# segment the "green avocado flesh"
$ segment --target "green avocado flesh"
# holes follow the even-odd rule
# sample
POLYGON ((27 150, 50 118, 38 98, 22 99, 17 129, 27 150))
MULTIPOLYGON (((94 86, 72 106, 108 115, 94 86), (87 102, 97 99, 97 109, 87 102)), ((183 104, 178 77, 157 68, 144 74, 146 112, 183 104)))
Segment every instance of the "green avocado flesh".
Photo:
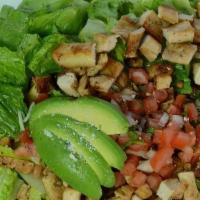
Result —
POLYGON ((66 182, 75 189, 79 191, 89 197, 95 199, 99 199, 102 193, 99 181, 95 173, 82 157, 77 154, 71 147, 71 144, 67 141, 62 140, 64 139, 59 138, 56 132, 52 132, 47 129, 39 130, 37 124, 35 126, 31 126, 31 130, 32 136, 36 145, 37 150, 41 158, 46 165, 58 176, 64 181, 66 182))
MULTIPOLYGON (((70 144, 72 149, 82 157, 90 166, 96 174, 100 182, 100 184, 106 187, 110 187, 114 186, 115 180, 114 174, 108 164, 101 155, 89 142, 85 140, 84 136, 80 135, 75 131, 70 128, 68 128, 68 117, 67 117, 63 115, 57 115, 50 115, 44 116, 40 119, 36 120, 35 122, 37 125, 37 131, 40 132, 44 131, 45 133, 52 132, 60 139, 63 141, 71 143, 70 144)), ((71 120, 70 118, 69 121, 71 120)))
POLYGON ((129 125, 128 121, 124 115, 116 108, 111 104, 103 100, 97 98, 91 97, 82 97, 75 100, 69 100, 63 97, 55 97, 57 98, 52 98, 42 102, 36 106, 33 110, 32 115, 30 120, 33 121, 43 115, 48 114, 55 114, 55 113, 67 115, 75 119, 80 121, 89 123, 95 126, 104 132, 109 135, 116 134, 123 134, 127 133, 129 125))

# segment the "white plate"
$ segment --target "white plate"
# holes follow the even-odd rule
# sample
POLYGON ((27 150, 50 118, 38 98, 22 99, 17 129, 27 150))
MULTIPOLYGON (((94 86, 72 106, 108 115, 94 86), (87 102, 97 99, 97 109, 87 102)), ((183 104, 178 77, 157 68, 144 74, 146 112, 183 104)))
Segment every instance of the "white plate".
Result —
MULTIPOLYGON (((22 0, 0 0, 0 8, 4 5, 10 5, 16 8, 20 3, 22 0)), ((35 0, 33 0, 33 1, 34 1, 35 0)))

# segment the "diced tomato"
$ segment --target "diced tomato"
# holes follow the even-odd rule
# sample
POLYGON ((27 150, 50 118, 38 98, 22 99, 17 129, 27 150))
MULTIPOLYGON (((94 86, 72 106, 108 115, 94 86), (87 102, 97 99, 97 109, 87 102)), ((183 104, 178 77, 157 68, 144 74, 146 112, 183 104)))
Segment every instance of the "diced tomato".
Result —
POLYGON ((144 112, 144 108, 142 100, 136 99, 131 100, 133 101, 128 101, 127 103, 129 111, 130 111, 137 114, 143 114, 144 112))
POLYGON ((160 169, 159 173, 162 177, 166 179, 171 177, 173 174, 176 168, 175 165, 171 164, 169 164, 161 168, 161 171, 160 169))
POLYGON ((124 176, 132 176, 133 174, 136 170, 139 163, 139 158, 136 156, 132 156, 129 158, 128 159, 125 164, 124 167, 121 172, 124 176))
POLYGON ((197 120, 198 118, 198 112, 196 107, 194 103, 189 103, 185 105, 185 108, 188 115, 190 121, 197 120))
POLYGON ((129 141, 129 137, 126 133, 126 135, 121 135, 118 137, 117 142, 119 145, 123 145, 127 143, 129 141))
POLYGON ((170 147, 171 145, 171 143, 177 134, 177 130, 170 127, 166 127, 168 128, 163 129, 163 134, 161 135, 161 139, 160 143, 162 147, 163 146, 170 147))
POLYGON ((200 147, 200 124, 197 125, 195 131, 196 129, 195 133, 196 131, 196 145, 199 149, 200 147))
POLYGON ((175 100, 174 105, 180 109, 182 109, 186 99, 186 96, 184 95, 177 95, 175 100))
POLYGON ((158 105, 156 100, 155 97, 151 96, 147 97, 143 100, 144 105, 144 109, 146 113, 150 113, 157 112, 158 108, 158 105))
POLYGON ((115 181, 116 179, 115 183, 115 187, 119 187, 125 184, 126 182, 124 177, 122 173, 120 172, 115 172, 115 181))
POLYGON ((155 87, 153 83, 151 82, 149 82, 146 86, 146 94, 152 94, 155 89, 155 87))
POLYGON ((189 123, 191 122, 185 122, 184 126, 185 132, 189 133, 190 132, 194 132, 195 131, 194 127, 189 123))
POLYGON ((30 137, 28 129, 25 129, 21 134, 19 138, 21 143, 26 144, 27 143, 28 144, 32 144, 33 142, 32 138, 30 137))
POLYGON ((153 138, 153 143, 156 144, 160 144, 161 142, 161 140, 163 132, 162 130, 155 130, 153 138))
POLYGON ((139 144, 134 144, 129 146, 129 150, 138 151, 148 151, 149 147, 148 143, 143 143, 139 144))
POLYGON ((187 133, 182 132, 180 131, 174 138, 172 141, 171 145, 173 146, 171 147, 181 150, 183 150, 185 147, 193 145, 192 144, 192 140, 191 136, 187 133))
POLYGON ((190 162, 193 156, 193 149, 190 147, 186 147, 183 151, 178 154, 180 159, 182 160, 182 162, 186 163, 190 162))
POLYGON ((171 115, 181 115, 181 110, 176 106, 172 104, 171 104, 168 109, 167 112, 171 115))
POLYGON ((131 179, 129 184, 131 185, 129 186, 136 187, 137 188, 141 186, 146 182, 147 176, 143 173, 139 171, 135 171, 131 179))
POLYGON ((149 77, 146 71, 144 70, 146 69, 140 68, 130 68, 129 71, 129 79, 130 79, 136 84, 140 85, 147 84, 148 82, 149 77))
POLYGON ((171 160, 171 158, 173 154, 174 150, 172 148, 168 147, 164 147, 164 148, 159 149, 151 159, 150 161, 151 165, 155 172, 159 172, 162 168, 163 167, 167 165, 171 160))
POLYGON ((168 97, 168 92, 166 90, 162 89, 163 90, 157 90, 154 92, 154 96, 156 99, 158 103, 162 103, 162 102, 166 101, 166 100, 168 97))
POLYGON ((162 180, 162 178, 158 175, 159 174, 153 173, 147 177, 147 182, 151 189, 155 192, 156 192, 162 180))
POLYGON ((48 93, 40 93, 35 101, 35 103, 39 103, 47 99, 48 99, 49 96, 48 93))

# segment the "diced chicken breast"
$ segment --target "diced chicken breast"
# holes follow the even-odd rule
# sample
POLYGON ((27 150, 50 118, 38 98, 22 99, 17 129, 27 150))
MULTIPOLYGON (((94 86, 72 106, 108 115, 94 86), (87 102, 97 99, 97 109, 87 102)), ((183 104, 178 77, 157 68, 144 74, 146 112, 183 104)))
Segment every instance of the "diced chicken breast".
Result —
POLYGON ((158 17, 172 24, 174 24, 178 23, 179 18, 178 17, 178 11, 175 10, 175 9, 165 6, 159 6, 158 11, 158 17))
POLYGON ((63 193, 63 197, 62 200, 80 200, 81 198, 81 193, 73 189, 68 187, 69 188, 65 188, 63 193))
POLYGON ((179 13, 179 22, 187 21, 192 22, 193 22, 194 18, 194 15, 190 15, 182 13, 179 13))
POLYGON ((116 79, 103 75, 98 75, 100 76, 92 77, 89 79, 90 85, 93 88, 98 91, 103 93, 107 93, 112 86, 115 80, 116 79))
POLYGON ((188 172, 182 172, 178 174, 179 179, 186 187, 186 189, 184 191, 184 200, 200 200, 200 194, 197 188, 195 179, 194 172, 190 171, 188 172))
POLYGON ((145 30, 142 26, 142 28, 136 30, 130 33, 129 34, 128 38, 127 45, 126 57, 129 58, 133 58, 137 57, 137 51, 139 47, 140 43, 145 31, 145 30))
POLYGON ((98 72, 104 68, 108 61, 108 55, 106 53, 103 53, 99 54, 97 61, 97 64, 93 67, 87 68, 87 76, 93 76, 97 74, 98 72))
POLYGON ((145 185, 140 186, 135 192, 136 195, 142 199, 147 199, 152 196, 152 192, 148 184, 143 184, 145 185))
POLYGON ((62 66, 66 68, 87 67, 94 67, 96 63, 96 44, 88 43, 72 43, 68 44, 61 44, 53 53, 53 58, 57 64, 58 63, 61 67, 62 66))
POLYGON ((185 21, 178 24, 163 29, 163 34, 166 39, 169 43, 179 43, 188 42, 192 42, 194 38, 194 29, 189 22, 185 21))
POLYGON ((163 60, 166 60, 173 63, 184 64, 186 65, 190 63, 197 50, 197 46, 196 45, 184 43, 185 44, 168 44, 168 45, 165 49, 162 55, 163 60))
POLYGON ((134 190, 133 188, 127 185, 123 186, 117 189, 114 193, 115 193, 115 197, 119 200, 130 200, 133 194, 134 190))
POLYGON ((115 34, 110 35, 101 33, 97 34, 96 34, 94 38, 94 42, 95 42, 97 46, 96 47, 97 53, 105 52, 109 52, 114 49, 117 43, 117 37, 118 39, 119 35, 113 35, 115 34))
POLYGON ((146 173, 152 173, 153 171, 153 169, 151 165, 149 160, 143 160, 145 161, 140 161, 138 167, 137 165, 137 169, 146 173))
POLYGON ((62 91, 67 95, 75 97, 78 97, 79 95, 79 93, 77 91, 78 85, 78 81, 76 75, 73 73, 69 72, 67 73, 66 73, 62 75, 58 76, 57 80, 57 84, 62 91))
POLYGON ((117 79, 121 73, 124 67, 123 64, 110 58, 109 59, 107 63, 103 69, 100 73, 100 74, 105 75, 106 75, 115 79, 117 79))
POLYGON ((112 32, 116 34, 121 36, 126 39, 128 38, 128 34, 133 31, 137 29, 138 27, 138 26, 137 22, 130 18, 129 16, 125 15, 126 16, 122 16, 119 21, 118 21, 116 26, 113 28, 112 32))
POLYGON ((90 93, 89 89, 87 88, 88 82, 88 77, 85 75, 81 77, 79 81, 78 92, 80 95, 81 96, 89 95, 90 93))
POLYGON ((170 84, 171 86, 172 79, 171 75, 167 74, 161 74, 157 76, 156 77, 156 86, 157 90, 166 89, 170 88, 170 84))
POLYGON ((193 25, 195 29, 194 42, 196 43, 200 43, 200 19, 195 18, 194 21, 193 25))
POLYGON ((132 200, 142 200, 139 196, 135 195, 133 195, 131 199, 132 200))
POLYGON ((151 10, 149 10, 144 13, 143 14, 140 18, 139 24, 145 28, 146 32, 147 32, 154 37, 159 41, 161 42, 162 40, 163 35, 162 32, 162 24, 160 19, 157 14, 153 11, 151 10))
POLYGON ((195 63, 193 66, 193 77, 195 84, 200 85, 200 63, 195 63))
POLYGON ((144 40, 139 49, 140 49, 140 52, 150 61, 154 61, 157 57, 158 56, 162 49, 162 48, 161 44, 152 37, 153 36, 147 35, 144 40))
POLYGON ((181 186, 181 184, 178 179, 174 178, 175 179, 168 179, 161 182, 159 187, 157 191, 157 195, 163 200, 169 200, 173 199, 174 194, 176 194, 176 192, 181 186))

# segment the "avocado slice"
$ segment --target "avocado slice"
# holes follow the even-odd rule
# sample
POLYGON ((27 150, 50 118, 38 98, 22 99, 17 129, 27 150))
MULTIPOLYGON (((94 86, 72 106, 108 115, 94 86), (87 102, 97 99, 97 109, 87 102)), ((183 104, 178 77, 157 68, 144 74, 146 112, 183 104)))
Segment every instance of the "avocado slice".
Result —
POLYGON ((71 147, 72 148, 87 162, 96 174, 100 182, 100 184, 106 187, 113 187, 115 182, 115 178, 114 174, 109 165, 104 159, 100 153, 87 141, 85 139, 82 135, 80 135, 75 131, 70 128, 67 127, 68 123, 68 117, 64 115, 54 114, 56 115, 46 115, 42 117, 35 121, 33 123, 37 124, 37 128, 38 132, 43 132, 41 131, 50 132, 48 131, 55 133, 58 138, 70 143, 71 147))
POLYGON ((31 119, 29 120, 33 121, 45 114, 55 114, 55 113, 68 115, 69 116, 80 121, 89 123, 95 126, 104 132, 109 135, 116 134, 124 134, 128 132, 129 125, 128 121, 121 111, 120 111, 115 107, 111 104, 105 101, 98 98, 92 97, 81 97, 75 100, 69 100, 64 97, 54 97, 56 98, 51 98, 38 104, 34 108, 32 112, 31 119))
POLYGON ((41 158, 46 165, 59 177, 66 182, 72 187, 77 190, 89 197, 94 199, 98 199, 101 197, 102 193, 99 181, 96 175, 89 165, 85 161, 82 157, 77 154, 71 147, 70 143, 59 138, 56 133, 48 131, 44 129, 43 131, 38 130, 37 124, 33 125, 35 126, 31 126, 31 133, 35 143, 38 152, 41 158))

